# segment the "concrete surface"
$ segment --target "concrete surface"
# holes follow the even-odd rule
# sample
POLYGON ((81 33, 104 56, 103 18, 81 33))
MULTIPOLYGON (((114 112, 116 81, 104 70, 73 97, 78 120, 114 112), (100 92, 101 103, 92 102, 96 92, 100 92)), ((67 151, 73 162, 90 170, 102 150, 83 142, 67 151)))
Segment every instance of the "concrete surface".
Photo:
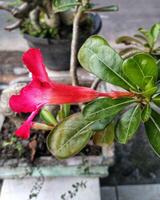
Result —
POLYGON ((115 187, 102 187, 101 190, 101 200, 118 200, 116 198, 116 194, 115 187))
POLYGON ((159 200, 160 198, 160 187, 159 183, 158 185, 154 184, 156 185, 142 185, 126 186, 118 186, 118 192, 119 200, 159 200))
POLYGON ((131 185, 117 186, 117 191, 115 187, 105 187, 101 188, 101 200, 159 200, 160 198, 160 184, 154 184, 150 185, 131 185))

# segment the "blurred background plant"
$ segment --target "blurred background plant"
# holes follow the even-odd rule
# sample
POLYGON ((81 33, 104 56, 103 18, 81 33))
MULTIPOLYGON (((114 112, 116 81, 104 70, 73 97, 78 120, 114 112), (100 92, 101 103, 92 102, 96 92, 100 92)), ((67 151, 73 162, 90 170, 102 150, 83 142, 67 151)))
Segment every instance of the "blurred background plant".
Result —
POLYGON ((71 49, 71 45, 72 35, 74 40, 73 32, 75 32, 73 29, 78 27, 78 30, 76 34, 78 39, 77 38, 77 42, 78 49, 88 37, 99 32, 101 28, 102 24, 101 17, 94 12, 104 12, 117 11, 119 6, 113 5, 100 7, 94 4, 89 0, 17 0, 11 3, 4 1, 0 1, 0 8, 7 11, 12 14, 14 18, 17 18, 17 21, 10 25, 5 27, 6 30, 11 31, 17 28, 19 28, 27 42, 30 48, 40 48, 44 55, 44 60, 46 65, 52 70, 58 70, 56 71, 65 70, 69 70, 71 49), (74 24, 74 18, 75 20, 75 27, 74 24))
POLYGON ((140 52, 144 52, 148 53, 152 56, 157 59, 160 59, 160 46, 158 45, 158 41, 160 34, 160 23, 156 23, 149 29, 139 28, 138 30, 138 34, 136 34, 133 36, 122 36, 118 38, 117 37, 116 43, 119 44, 124 44, 125 46, 120 51, 120 55, 124 58, 130 57, 131 56, 135 54, 140 52))
MULTIPOLYGON (((20 28, 22 32, 34 36, 38 37, 51 38, 55 38, 57 39, 65 37, 71 37, 72 26, 74 17, 78 5, 83 5, 83 9, 84 9, 89 13, 101 11, 102 12, 117 11, 118 7, 114 5, 110 6, 98 7, 94 4, 87 0, 17 0, 13 2, 0 1, 0 8, 9 12, 18 20, 13 24, 4 28, 10 31, 15 29, 20 28)), ((84 25, 85 23, 84 30, 89 28, 92 24, 91 18, 86 13, 81 16, 80 24, 84 25)))

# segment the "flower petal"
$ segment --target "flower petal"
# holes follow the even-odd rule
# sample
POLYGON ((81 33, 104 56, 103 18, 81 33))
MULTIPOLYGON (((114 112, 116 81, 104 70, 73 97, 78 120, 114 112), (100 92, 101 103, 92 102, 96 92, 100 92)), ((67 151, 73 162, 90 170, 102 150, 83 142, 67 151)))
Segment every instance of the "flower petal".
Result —
POLYGON ((18 113, 22 112, 26 113, 31 112, 33 112, 39 104, 45 104, 49 102, 48 98, 50 98, 50 93, 52 96, 51 88, 49 84, 45 82, 40 82, 40 80, 36 79, 35 79, 32 81, 21 90, 19 95, 15 95, 11 96, 10 101, 9 99, 9 104, 11 108, 14 112, 18 112, 18 113))
POLYGON ((30 136, 30 130, 32 126, 32 122, 35 116, 36 116, 43 105, 44 104, 40 104, 30 115, 26 121, 21 125, 19 129, 16 130, 15 135, 24 139, 28 139, 30 136))
POLYGON ((22 58, 23 62, 27 67, 32 74, 33 78, 36 78, 42 81, 47 81, 48 83, 49 79, 45 68, 44 62, 43 64, 43 59, 40 49, 30 48, 29 50, 24 53, 22 58))
POLYGON ((100 94, 96 91, 92 89, 86 87, 74 86, 67 85, 54 82, 51 86, 52 86, 53 94, 50 99, 50 104, 64 104, 68 103, 71 104, 87 102, 92 100, 98 97, 99 95, 100 94))
POLYGON ((32 125, 32 123, 30 123, 27 121, 25 121, 20 127, 20 128, 16 130, 15 134, 17 137, 21 137, 23 139, 28 139, 30 136, 30 129, 32 125))

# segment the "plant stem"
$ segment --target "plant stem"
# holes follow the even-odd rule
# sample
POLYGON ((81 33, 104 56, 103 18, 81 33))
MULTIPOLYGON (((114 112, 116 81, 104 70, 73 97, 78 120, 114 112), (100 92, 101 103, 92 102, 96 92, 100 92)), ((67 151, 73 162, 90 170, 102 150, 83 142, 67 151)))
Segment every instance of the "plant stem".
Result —
POLYGON ((91 86, 91 89, 97 89, 98 86, 101 81, 101 79, 97 78, 93 81, 93 82, 91 86))
POLYGON ((79 23, 81 16, 83 12, 82 6, 78 6, 77 11, 74 18, 73 25, 73 32, 71 46, 71 50, 70 67, 70 72, 72 83, 73 86, 78 85, 77 68, 77 49, 78 45, 79 31, 79 23))

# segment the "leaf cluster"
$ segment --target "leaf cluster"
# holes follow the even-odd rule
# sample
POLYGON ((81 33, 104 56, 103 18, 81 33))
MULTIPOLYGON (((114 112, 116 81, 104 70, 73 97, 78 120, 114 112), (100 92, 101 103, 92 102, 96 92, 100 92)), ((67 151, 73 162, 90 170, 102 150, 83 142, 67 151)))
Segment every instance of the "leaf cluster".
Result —
POLYGON ((134 137, 141 124, 144 124, 146 128, 146 133, 152 147, 157 154, 160 154, 160 116, 156 107, 160 104, 160 85, 158 80, 159 74, 158 66, 155 58, 146 53, 138 53, 127 59, 123 60, 119 54, 111 47, 105 39, 97 35, 96 35, 89 38, 82 46, 78 54, 78 58, 81 65, 88 71, 94 74, 102 80, 113 85, 121 87, 122 92, 126 90, 132 93, 132 97, 128 98, 110 99, 112 98, 99 98, 85 105, 82 113, 75 113, 62 120, 50 133, 47 139, 47 144, 49 151, 59 159, 64 159, 73 156, 81 151, 88 143, 91 139, 97 145, 102 146, 111 145, 115 139, 120 143, 124 144, 134 137))
POLYGON ((133 55, 140 52, 144 52, 148 53, 152 56, 156 58, 160 58, 160 46, 158 45, 158 41, 160 34, 160 23, 156 23, 149 29, 139 28, 138 30, 138 34, 136 34, 133 36, 122 36, 118 38, 117 37, 116 43, 119 44, 123 44, 127 47, 122 48, 120 51, 120 55, 125 58, 133 55))

